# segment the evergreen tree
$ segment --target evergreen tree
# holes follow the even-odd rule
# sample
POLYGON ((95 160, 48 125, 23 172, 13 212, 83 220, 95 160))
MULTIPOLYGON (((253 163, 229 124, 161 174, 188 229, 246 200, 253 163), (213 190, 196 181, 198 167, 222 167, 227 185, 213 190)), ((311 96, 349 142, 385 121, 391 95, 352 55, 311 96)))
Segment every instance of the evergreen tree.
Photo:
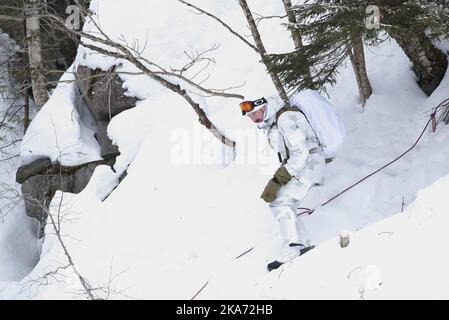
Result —
POLYGON ((429 95, 437 88, 444 76, 448 65, 447 55, 434 45, 435 40, 449 37, 449 1, 445 0, 436 1, 418 0, 381 0, 372 2, 379 6, 382 14, 381 20, 382 24, 382 29, 386 30, 391 37, 394 38, 399 45, 413 64, 413 69, 418 79, 418 84, 425 93, 429 95))
POLYGON ((366 8, 370 1, 358 0, 328 1, 323 0, 309 1, 294 7, 297 23, 287 25, 288 28, 294 30, 303 36, 304 45, 292 52, 285 54, 273 54, 267 58, 270 68, 279 74, 281 78, 289 89, 289 93, 307 88, 323 90, 326 83, 334 84, 339 67, 347 57, 351 58, 359 85, 363 104, 372 92, 367 76, 364 63, 363 42, 363 36, 367 36, 371 31, 366 28, 365 24, 366 8), (306 74, 310 65, 311 77, 306 74))
POLYGON ((423 0, 343 0, 337 1, 323 0, 307 1, 294 7, 297 23, 287 25, 288 28, 295 30, 303 36, 304 45, 291 53, 271 55, 266 58, 269 67, 280 75, 281 79, 291 92, 309 88, 323 90, 325 84, 334 84, 339 67, 347 57, 351 58, 356 74, 363 103, 367 96, 371 93, 363 59, 363 42, 374 46, 383 41, 380 35, 386 34, 392 37, 401 47, 412 63, 414 72, 417 76, 419 85, 426 94, 430 95, 440 83, 447 68, 447 55, 434 46, 434 40, 449 37, 449 17, 448 0, 431 1, 423 0), (366 8, 370 5, 377 5, 380 10, 380 28, 371 30, 366 27, 366 8), (312 77, 304 77, 310 65, 312 77))

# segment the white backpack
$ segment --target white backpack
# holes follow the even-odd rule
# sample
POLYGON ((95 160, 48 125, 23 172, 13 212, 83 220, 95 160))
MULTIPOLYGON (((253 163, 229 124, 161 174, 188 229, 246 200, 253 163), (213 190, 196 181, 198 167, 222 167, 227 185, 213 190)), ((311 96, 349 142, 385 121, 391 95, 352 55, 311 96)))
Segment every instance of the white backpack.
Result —
POLYGON ((326 99, 320 95, 318 91, 307 89, 295 94, 290 97, 290 106, 299 108, 305 115, 316 134, 320 142, 323 146, 325 155, 328 159, 334 157, 335 153, 342 143, 345 136, 345 130, 344 125, 334 106, 326 99))

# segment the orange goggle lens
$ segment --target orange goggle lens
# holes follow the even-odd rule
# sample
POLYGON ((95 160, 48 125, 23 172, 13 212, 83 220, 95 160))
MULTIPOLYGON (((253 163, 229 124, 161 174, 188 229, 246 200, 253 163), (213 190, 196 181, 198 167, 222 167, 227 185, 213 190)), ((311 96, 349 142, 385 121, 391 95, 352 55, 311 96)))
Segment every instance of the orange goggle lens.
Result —
POLYGON ((253 102, 251 101, 244 101, 239 104, 241 109, 241 111, 246 113, 251 111, 253 108, 253 102))

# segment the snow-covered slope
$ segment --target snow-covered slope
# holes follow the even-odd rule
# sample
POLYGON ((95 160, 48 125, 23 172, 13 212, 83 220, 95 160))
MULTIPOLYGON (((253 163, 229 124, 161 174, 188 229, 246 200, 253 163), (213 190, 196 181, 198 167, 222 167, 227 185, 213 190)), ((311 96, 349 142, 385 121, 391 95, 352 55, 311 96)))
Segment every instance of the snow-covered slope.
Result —
MULTIPOLYGON (((332 298, 429 297, 434 283, 434 296, 447 297, 444 269, 444 227, 448 227, 443 196, 449 178, 437 179, 449 173, 449 150, 443 147, 449 136, 449 127, 440 126, 434 134, 427 134, 417 148, 398 162, 304 219, 317 248, 276 272, 266 274, 265 265, 276 253, 280 241, 275 220, 259 196, 277 164, 277 159, 269 150, 263 137, 250 122, 242 118, 235 99, 212 98, 202 99, 213 122, 237 140, 237 158, 231 163, 228 151, 199 124, 191 107, 180 97, 142 76, 123 75, 128 92, 144 99, 134 108, 123 112, 112 119, 108 132, 121 151, 114 172, 107 166, 98 166, 88 186, 78 195, 57 193, 52 203, 53 213, 62 212, 67 219, 62 226, 63 239, 80 273, 95 287, 111 288, 109 298, 191 298, 208 281, 198 298, 332 298), (336 237, 344 229, 349 230, 352 244, 344 250, 338 247, 336 237), (102 203, 125 168, 129 174, 102 203), (407 282, 413 274, 417 277, 415 290, 407 282), (255 246, 254 250, 235 261, 236 256, 255 246), (395 215, 363 230, 368 224, 395 215), (431 245, 424 259, 417 258, 431 245), (413 204, 417 192, 427 187, 413 204), (407 211, 399 215, 404 202, 407 211)), ((342 114, 347 130, 347 138, 335 161, 328 165, 325 186, 311 190, 303 205, 314 208, 352 183, 392 159, 413 144, 427 120, 426 113, 432 106, 446 97, 449 75, 429 100, 416 85, 409 62, 396 44, 386 42, 379 48, 367 48, 367 65, 374 92, 363 113, 357 101, 358 92, 350 63, 343 68, 337 85, 329 89, 330 99, 342 114)), ((194 15, 177 1, 154 1, 134 0, 125 2, 100 0, 92 2, 102 26, 111 36, 144 39, 148 29, 149 41, 145 56, 161 64, 178 67, 186 63, 185 50, 203 50, 220 41, 206 86, 216 88, 246 83, 244 87, 234 90, 251 99, 276 92, 256 54, 207 17, 194 15)), ((39 286, 41 275, 66 264, 66 256, 48 225, 40 262, 29 276, 20 282, 9 284, 1 295, 10 298, 80 298, 80 282, 71 268, 64 269, 45 286, 39 286)), ((242 33, 247 33, 243 16, 235 2, 214 2, 203 0, 194 3, 214 12, 242 33)), ((274 20, 261 21, 261 31, 270 52, 283 52, 293 47, 288 33, 274 20)), ((79 49, 77 63, 105 69, 117 62, 79 49)), ((248 3, 259 14, 282 14, 282 2, 261 3, 255 0, 248 3)), ((94 295, 106 298, 109 290, 96 290, 94 295)), ((126 62, 119 70, 134 71, 126 62)))
POLYGON ((449 209, 445 196, 449 187, 449 175, 436 181, 429 187, 418 192, 417 198, 404 212, 383 220, 361 230, 350 233, 350 245, 341 249, 338 236, 321 244, 318 248, 270 273, 265 272, 262 265, 264 250, 253 250, 237 262, 231 263, 214 275, 199 297, 205 299, 259 298, 266 299, 447 299, 449 295, 449 276, 447 272, 449 265, 448 247, 449 236, 446 230, 449 224, 449 209))

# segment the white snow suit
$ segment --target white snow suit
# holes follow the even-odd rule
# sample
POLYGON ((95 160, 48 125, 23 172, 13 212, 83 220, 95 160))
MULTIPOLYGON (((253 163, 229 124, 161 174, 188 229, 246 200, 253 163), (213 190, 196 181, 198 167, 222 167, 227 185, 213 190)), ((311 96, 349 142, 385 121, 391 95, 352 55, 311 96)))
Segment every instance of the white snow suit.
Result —
POLYGON ((281 254, 277 260, 281 262, 289 260, 299 255, 300 246, 290 247, 290 243, 299 244, 307 248, 310 244, 306 228, 296 213, 297 209, 311 187, 322 183, 325 158, 323 150, 312 128, 303 114, 298 111, 286 111, 281 114, 276 123, 276 114, 284 104, 278 97, 269 97, 263 122, 257 126, 266 132, 269 143, 278 155, 285 167, 293 178, 278 191, 276 199, 269 204, 270 209, 279 223, 283 244, 281 254))

